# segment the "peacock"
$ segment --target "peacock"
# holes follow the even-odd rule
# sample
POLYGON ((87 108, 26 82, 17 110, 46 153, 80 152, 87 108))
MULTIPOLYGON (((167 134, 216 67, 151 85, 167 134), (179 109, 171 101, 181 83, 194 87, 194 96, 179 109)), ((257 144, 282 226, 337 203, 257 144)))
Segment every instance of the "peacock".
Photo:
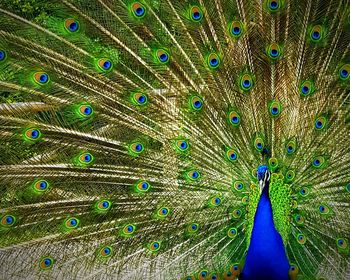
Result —
POLYGON ((0 279, 73 279, 256 280, 345 280, 350 278, 350 1, 344 0, 19 0, 0 0, 0 279))

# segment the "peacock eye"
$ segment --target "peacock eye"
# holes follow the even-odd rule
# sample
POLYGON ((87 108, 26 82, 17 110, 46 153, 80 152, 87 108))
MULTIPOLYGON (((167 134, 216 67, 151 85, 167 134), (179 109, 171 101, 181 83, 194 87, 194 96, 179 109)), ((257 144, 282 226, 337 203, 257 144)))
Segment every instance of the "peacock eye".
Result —
POLYGON ((0 48, 0 62, 4 61, 6 59, 7 55, 5 51, 6 50, 1 50, 0 48))
POLYGON ((76 33, 80 28, 79 22, 76 20, 72 18, 68 18, 70 19, 66 19, 64 22, 65 29, 70 33, 76 33))
POLYGON ((78 160, 81 165, 84 166, 90 165, 94 160, 94 158, 92 154, 88 152, 84 152, 82 153, 78 156, 78 160))
POLYGON ((41 137, 41 131, 39 129, 35 128, 30 128, 25 131, 24 136, 26 140, 35 141, 39 140, 41 137))
POLYGON ((240 116, 237 111, 230 111, 228 115, 228 120, 231 125, 235 127, 237 127, 240 123, 241 119, 240 116))
POLYGON ((238 157, 238 152, 237 154, 236 150, 232 149, 228 149, 226 153, 226 158, 231 162, 232 162, 236 161, 238 157))
POLYGON ((140 180, 142 181, 139 181, 136 185, 136 192, 142 193, 146 193, 150 188, 151 187, 149 183, 146 181, 140 180))
POLYGON ((314 124, 316 130, 321 130, 325 128, 327 121, 328 120, 324 117, 317 117, 314 124))
POLYGON ((112 70, 113 66, 113 65, 112 61, 106 58, 103 58, 99 59, 97 63, 99 70, 103 71, 101 72, 106 72, 112 70))
POLYGON ((40 269, 44 270, 48 270, 52 268, 54 264, 54 260, 50 257, 44 257, 39 260, 39 265, 40 269))
POLYGON ((131 155, 136 156, 137 156, 144 152, 144 145, 142 143, 138 142, 134 142, 129 145, 129 151, 131 155))
POLYGON ((167 51, 164 49, 158 49, 156 52, 156 56, 159 63, 162 64, 166 64, 168 63, 170 59, 170 55, 169 55, 168 51, 167 51))
POLYGON ((122 230, 122 233, 121 233, 124 237, 128 237, 134 234, 136 229, 136 226, 131 224, 128 224, 124 226, 122 230))
POLYGON ((301 83, 299 87, 299 91, 301 96, 304 97, 308 96, 314 93, 315 89, 315 87, 314 82, 310 80, 306 80, 301 83))
POLYGON ((201 97, 197 95, 193 95, 195 96, 191 96, 189 99, 190 108, 194 111, 201 111, 203 107, 203 101, 202 97, 201 97))
POLYGON ((276 101, 272 101, 269 106, 269 112, 271 116, 275 118, 276 117, 277 117, 281 114, 282 106, 280 102, 276 101))
POLYGON ((16 221, 16 217, 10 214, 8 214, 1 217, 1 226, 6 227, 10 227, 14 225, 16 221))
POLYGON ((84 117, 84 118, 87 117, 91 116, 93 114, 93 110, 91 106, 89 105, 80 105, 78 109, 78 112, 79 116, 84 117))
POLYGON ((46 191, 49 187, 49 183, 45 180, 38 180, 33 183, 33 187, 36 192, 42 193, 46 191))
POLYGON ((310 38, 312 42, 317 43, 322 41, 324 34, 324 28, 320 25, 316 25, 312 27, 310 31, 310 38))
POLYGON ((104 199, 97 201, 96 206, 98 211, 101 212, 105 212, 109 210, 112 204, 111 201, 104 199))
POLYGON ((137 93, 132 93, 131 98, 131 102, 135 105, 141 107, 147 105, 148 101, 148 97, 145 93, 141 92, 135 92, 137 93))
POLYGON ((201 21, 203 17, 203 13, 201 8, 198 6, 194 6, 190 8, 190 19, 195 22, 199 22, 201 21))
POLYGON ((134 2, 131 6, 131 11, 134 17, 137 18, 142 18, 144 17, 146 13, 146 9, 144 5, 143 5, 139 2, 134 2))
POLYGON ((242 90, 246 92, 251 90, 253 86, 253 80, 251 75, 249 74, 245 74, 240 77, 240 84, 239 82, 240 86, 241 90, 242 90))
POLYGON ((349 79, 350 75, 349 76, 350 70, 350 65, 348 64, 346 64, 342 66, 339 70, 339 78, 344 81, 349 79))
POLYGON ((37 72, 33 74, 33 79, 36 84, 42 86, 48 84, 50 79, 48 74, 45 72, 37 72))
POLYGON ((201 176, 199 171, 197 170, 190 170, 190 171, 186 173, 186 177, 191 181, 195 181, 199 180, 201 176))
POLYGON ((216 69, 220 66, 221 62, 220 58, 217 53, 213 53, 209 54, 209 55, 207 59, 207 63, 210 69, 216 69))
POLYGON ((230 30, 231 31, 230 33, 233 38, 237 39, 242 36, 243 30, 243 26, 242 22, 238 21, 234 21, 231 23, 230 30))
POLYGON ((235 238, 237 235, 237 229, 235 228, 230 228, 227 232, 227 236, 230 238, 235 238))
POLYGON ((282 50, 280 46, 276 43, 272 43, 272 44, 268 46, 266 51, 267 53, 267 54, 271 60, 276 60, 280 58, 282 54, 282 50))

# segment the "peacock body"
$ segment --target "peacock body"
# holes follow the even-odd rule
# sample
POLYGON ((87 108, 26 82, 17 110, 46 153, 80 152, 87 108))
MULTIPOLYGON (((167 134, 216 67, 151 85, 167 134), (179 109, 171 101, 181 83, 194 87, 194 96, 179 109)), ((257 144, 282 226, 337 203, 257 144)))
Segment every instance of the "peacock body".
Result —
POLYGON ((321 280, 350 279, 350 156, 349 147, 350 125, 350 2, 343 0, 319 1, 271 0, 258 1, 224 0, 89 0, 18 0, 1 0, 0 8, 0 279, 170 279, 203 280, 262 279, 321 280))

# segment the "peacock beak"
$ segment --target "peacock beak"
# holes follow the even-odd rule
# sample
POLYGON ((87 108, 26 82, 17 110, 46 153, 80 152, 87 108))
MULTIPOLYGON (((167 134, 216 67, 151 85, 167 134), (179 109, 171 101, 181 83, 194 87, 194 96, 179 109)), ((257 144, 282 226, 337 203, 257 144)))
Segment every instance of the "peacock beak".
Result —
POLYGON ((264 180, 259 180, 259 184, 260 194, 261 195, 263 190, 265 186, 265 184, 264 180))
POLYGON ((260 165, 257 170, 257 178, 259 183, 260 193, 260 195, 268 182, 269 182, 270 178, 270 172, 267 166, 265 165, 260 165))

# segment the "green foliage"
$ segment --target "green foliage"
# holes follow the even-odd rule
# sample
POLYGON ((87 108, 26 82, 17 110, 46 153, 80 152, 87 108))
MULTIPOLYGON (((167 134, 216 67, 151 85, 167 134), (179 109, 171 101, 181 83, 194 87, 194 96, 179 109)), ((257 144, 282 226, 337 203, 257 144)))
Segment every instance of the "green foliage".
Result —
POLYGON ((7 9, 28 19, 39 23, 43 23, 47 20, 51 13, 52 2, 51 4, 50 1, 36 0, 1 0, 0 6, 7 9))

